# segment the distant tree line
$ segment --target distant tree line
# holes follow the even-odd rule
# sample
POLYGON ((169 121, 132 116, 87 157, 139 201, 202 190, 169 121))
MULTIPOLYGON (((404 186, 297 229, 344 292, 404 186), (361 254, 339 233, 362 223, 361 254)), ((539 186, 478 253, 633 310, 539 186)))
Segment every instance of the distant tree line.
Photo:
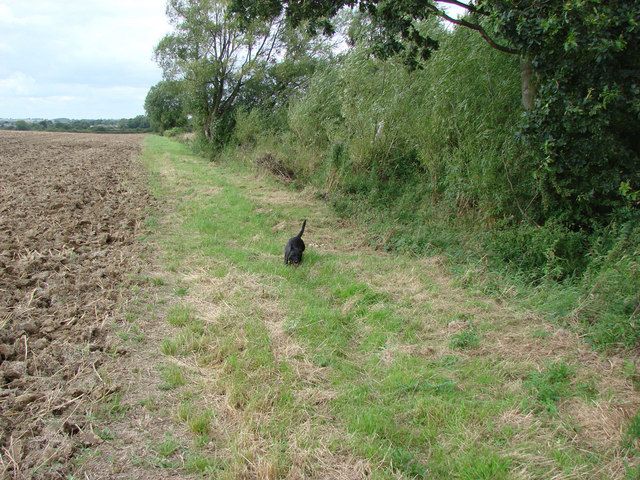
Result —
POLYGON ((50 120, 46 119, 27 120, 23 119, 0 119, 0 129, 8 130, 29 131, 75 132, 125 133, 142 132, 146 132, 150 131, 150 124, 147 115, 140 115, 132 118, 112 119, 71 119, 63 118, 50 120))

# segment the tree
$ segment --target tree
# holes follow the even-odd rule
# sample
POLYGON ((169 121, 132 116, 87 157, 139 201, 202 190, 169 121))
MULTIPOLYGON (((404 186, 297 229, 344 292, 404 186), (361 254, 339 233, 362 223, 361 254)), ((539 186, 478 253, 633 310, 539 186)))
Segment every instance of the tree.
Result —
POLYGON ((139 115, 133 118, 127 120, 127 127, 130 129, 145 130, 150 128, 150 122, 147 116, 143 115, 139 115))
POLYGON ((640 2, 584 0, 535 2, 531 0, 492 1, 494 21, 502 36, 531 59, 538 85, 536 105, 525 117, 523 132, 530 145, 540 151, 540 161, 535 171, 543 188, 547 209, 575 228, 589 228, 608 219, 626 201, 620 193, 621 184, 628 184, 637 189, 640 183, 640 92, 640 2))
POLYGON ((221 0, 168 0, 167 13, 175 31, 162 39, 156 48, 156 59, 162 68, 166 79, 182 80, 186 98, 187 111, 193 115, 194 123, 202 135, 209 141, 215 143, 222 143, 230 132, 233 120, 232 112, 242 88, 250 77, 255 75, 271 62, 278 51, 283 24, 278 17, 262 22, 247 22, 242 30, 236 21, 228 15, 227 1, 221 0))
POLYGON ((151 87, 146 97, 144 107, 152 129, 162 134, 166 130, 176 127, 182 127, 186 126, 188 122, 185 103, 185 96, 181 82, 168 80, 169 81, 162 81, 151 87))
POLYGON ((283 49, 277 61, 269 63, 261 71, 249 78, 243 87, 239 95, 239 102, 245 110, 250 110, 256 108, 269 115, 276 113, 288 104, 289 100, 304 91, 309 80, 318 66, 324 64, 332 56, 331 46, 320 37, 313 37, 297 29, 285 29, 282 33, 282 41, 283 49))
POLYGON ((15 128, 18 130, 25 131, 30 130, 30 124, 24 120, 17 120, 15 123, 15 128))
MULTIPOLYGON (((314 34, 321 30, 328 35, 335 33, 333 21, 344 8, 357 9, 366 14, 374 26, 372 41, 377 56, 384 58, 401 54, 408 66, 413 69, 419 67, 420 62, 427 60, 433 51, 438 48, 438 42, 418 26, 431 17, 437 17, 449 22, 478 32, 491 47, 510 54, 522 54, 522 51, 498 40, 488 27, 493 11, 482 3, 476 6, 473 1, 465 2, 454 0, 341 0, 337 1, 323 0, 311 2, 303 0, 231 0, 231 11, 246 23, 258 19, 266 20, 284 16, 292 27, 296 28, 302 24, 306 24, 309 31, 314 34), (463 8, 468 15, 460 19, 450 16, 440 4, 448 4, 463 8)), ((531 76, 525 75, 530 69, 530 62, 525 58, 523 64, 523 102, 527 108, 529 96, 524 94, 525 88, 531 89, 531 76)))

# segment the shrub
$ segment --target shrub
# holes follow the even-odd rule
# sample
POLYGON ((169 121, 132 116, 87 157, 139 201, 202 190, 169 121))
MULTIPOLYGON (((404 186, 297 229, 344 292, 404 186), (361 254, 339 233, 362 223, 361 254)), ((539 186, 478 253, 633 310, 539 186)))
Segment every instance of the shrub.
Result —
POLYGON ((524 223, 517 225, 508 225, 496 231, 487 245, 498 261, 503 262, 516 271, 525 275, 528 279, 533 281, 542 279, 561 280, 573 275, 582 273, 587 265, 588 237, 585 233, 572 231, 560 223, 550 222, 544 226, 540 226, 524 223))

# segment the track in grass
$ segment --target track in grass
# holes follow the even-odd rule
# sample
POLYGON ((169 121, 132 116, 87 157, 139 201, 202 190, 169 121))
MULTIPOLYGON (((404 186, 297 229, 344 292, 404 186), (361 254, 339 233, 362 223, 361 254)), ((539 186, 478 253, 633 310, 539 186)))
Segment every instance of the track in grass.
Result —
POLYGON ((153 347, 162 355, 157 364, 154 415, 162 419, 160 430, 141 420, 140 442, 149 446, 136 464, 148 476, 204 475, 213 478, 424 478, 490 479, 511 478, 623 478, 636 461, 626 427, 639 406, 639 397, 619 358, 598 356, 572 333, 464 289, 450 277, 441 259, 386 254, 369 248, 360 226, 339 220, 309 192, 287 191, 273 180, 237 165, 215 165, 189 153, 186 147, 163 138, 148 137, 144 158, 153 176, 154 193, 168 206, 157 218, 153 240, 161 257, 161 289, 168 303, 156 308, 163 324, 148 327, 160 336, 153 347), (297 269, 282 265, 282 246, 304 217, 307 221, 305 262, 297 269))

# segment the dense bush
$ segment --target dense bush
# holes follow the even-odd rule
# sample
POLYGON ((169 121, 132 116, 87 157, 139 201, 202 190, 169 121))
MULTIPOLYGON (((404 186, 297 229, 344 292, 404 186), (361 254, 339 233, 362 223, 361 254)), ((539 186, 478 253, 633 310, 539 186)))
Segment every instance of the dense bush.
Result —
POLYGON ((620 183, 628 182, 637 188, 640 184, 640 54, 640 3, 621 0, 602 2, 598 0, 570 0, 561 2, 496 1, 497 22, 504 37, 532 59, 539 85, 536 107, 529 113, 524 131, 530 146, 541 151, 536 171, 543 189, 547 217, 558 217, 571 226, 593 228, 608 222, 615 210, 622 206, 623 200, 619 192, 620 183))
POLYGON ((152 129, 162 134, 166 130, 186 127, 188 122, 185 101, 185 96, 182 84, 177 81, 162 81, 150 88, 145 100, 145 110, 149 119, 152 129))
MULTIPOLYGON (((418 184, 423 196, 419 201, 438 204, 440 208, 452 215, 474 209, 489 217, 501 215, 528 218, 538 217, 540 213, 534 200, 539 194, 532 168, 533 157, 516 138, 521 113, 518 60, 490 49, 479 37, 459 29, 454 35, 440 32, 441 47, 422 71, 408 72, 395 62, 375 60, 366 48, 358 49, 344 58, 338 67, 324 69, 313 76, 307 94, 293 102, 289 112, 289 127, 297 150, 315 149, 323 151, 323 164, 316 166, 315 171, 324 175, 329 187, 372 196, 397 194, 418 184)), ((292 168, 304 169, 296 163, 299 155, 292 155, 292 168)))

